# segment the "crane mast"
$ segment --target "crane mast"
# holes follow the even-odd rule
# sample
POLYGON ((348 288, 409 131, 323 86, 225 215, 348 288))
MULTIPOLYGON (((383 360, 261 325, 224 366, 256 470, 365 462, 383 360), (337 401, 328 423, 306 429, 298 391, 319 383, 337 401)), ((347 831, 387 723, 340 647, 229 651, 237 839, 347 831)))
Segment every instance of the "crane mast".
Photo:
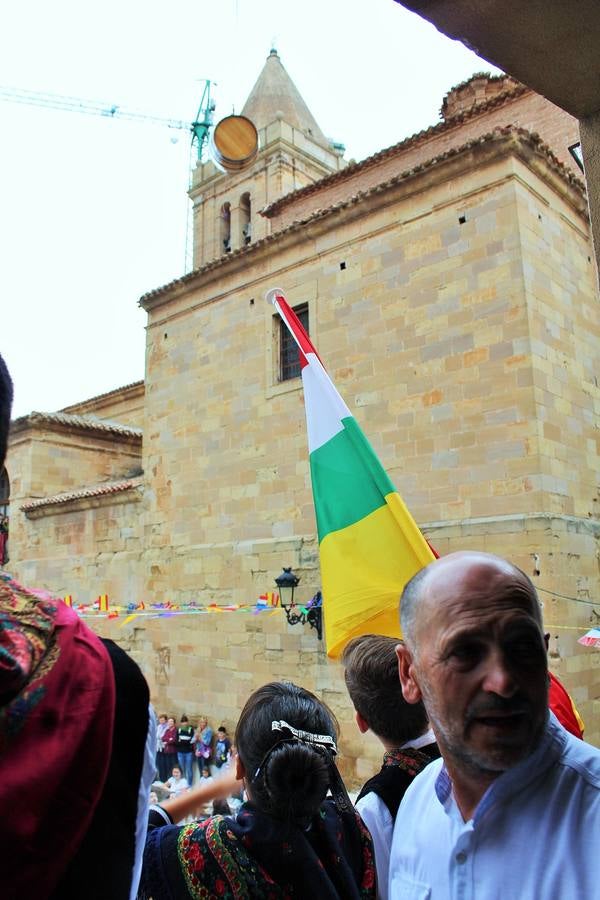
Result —
POLYGON ((215 101, 211 100, 210 93, 211 84, 210 80, 205 80, 205 84, 201 100, 195 120, 191 125, 192 135, 192 145, 196 144, 197 150, 197 159, 201 162, 204 148, 208 140, 208 136, 210 128, 213 123, 213 115, 215 108, 215 101))

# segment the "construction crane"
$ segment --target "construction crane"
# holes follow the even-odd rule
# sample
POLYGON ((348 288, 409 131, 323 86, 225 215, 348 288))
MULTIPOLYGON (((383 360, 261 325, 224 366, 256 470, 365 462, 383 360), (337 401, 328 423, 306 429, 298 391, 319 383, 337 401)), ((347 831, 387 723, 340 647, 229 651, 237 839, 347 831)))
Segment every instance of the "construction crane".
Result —
MULTIPOLYGON (((0 100, 56 110, 137 122, 191 133, 189 180, 191 185, 192 155, 195 146, 198 162, 202 162, 213 120, 215 103, 211 96, 211 81, 206 79, 196 118, 191 122, 175 119, 164 118, 130 110, 115 104, 110 104, 73 97, 4 86, 0 86, 0 100)), ((191 204, 188 204, 185 239, 184 266, 186 272, 192 269, 192 261, 191 237, 193 229, 191 204)))
POLYGON ((181 120, 164 118, 130 110, 115 104, 92 101, 74 97, 27 90, 6 86, 0 86, 0 100, 58 110, 105 117, 122 119, 164 127, 175 130, 183 130, 192 134, 192 145, 196 147, 198 162, 202 159, 204 150, 208 140, 209 131, 212 124, 215 104, 210 95, 211 81, 205 79, 203 92, 196 118, 191 123, 181 120))

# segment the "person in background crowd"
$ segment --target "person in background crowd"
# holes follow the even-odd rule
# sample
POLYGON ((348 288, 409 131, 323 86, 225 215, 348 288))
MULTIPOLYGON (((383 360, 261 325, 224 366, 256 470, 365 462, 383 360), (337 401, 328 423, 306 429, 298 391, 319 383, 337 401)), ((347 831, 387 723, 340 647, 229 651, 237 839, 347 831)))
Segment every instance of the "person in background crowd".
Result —
POLYGON ((407 898, 517 898, 555 900, 598 897, 598 834, 600 830, 600 751, 571 736, 548 709, 548 669, 540 606, 531 580, 513 564, 491 554, 468 551, 446 555, 427 566, 407 583, 401 599, 400 612, 405 644, 398 647, 399 670, 404 696, 408 703, 424 702, 443 758, 427 766, 405 793, 396 821, 390 859, 389 896, 407 898))
POLYGON ((219 769, 228 763, 230 758, 231 741, 229 739, 225 726, 221 725, 217 730, 215 750, 214 758, 216 768, 219 769))
MULTIPOLYGON (((212 811, 212 805, 211 800, 207 800, 206 802, 198 805, 195 811, 195 816, 197 821, 202 821, 207 818, 208 818, 212 811)), ((207 769, 202 772, 200 783, 205 787, 209 785, 213 782, 213 778, 207 769)))
MULTIPOLYGON (((147 804, 155 761, 155 714, 149 715, 149 689, 137 664, 112 641, 101 641, 70 607, 44 592, 31 590, 17 583, 6 571, 0 571, 0 796, 1 900, 107 900, 130 900, 135 896, 147 821, 147 804)), ((12 381, 0 355, 0 470, 4 464, 12 402, 12 381)))
POLYGON ((276 900, 293 897, 326 900, 369 900, 377 895, 371 837, 352 806, 335 765, 337 724, 330 710, 311 693, 290 683, 269 683, 253 693, 242 710, 236 732, 236 743, 239 753, 234 767, 208 785, 201 784, 187 794, 151 809, 139 900, 188 900, 192 897, 257 898, 276 900), (170 823, 192 812, 200 803, 230 796, 240 778, 245 782, 249 798, 235 817, 215 815, 200 823, 175 828, 170 823))
POLYGON ((177 762, 177 726, 173 717, 168 717, 167 722, 167 728, 163 734, 163 752, 166 758, 167 778, 172 769, 173 765, 177 762))
POLYGON ((182 793, 188 791, 190 787, 189 783, 183 775, 179 766, 174 766, 171 775, 164 784, 164 787, 168 789, 171 797, 177 797, 182 793))
POLYGON ((193 747, 194 729, 189 723, 188 717, 182 714, 180 725, 177 730, 177 756, 180 767, 190 787, 193 782, 193 747))
POLYGON ((167 717, 164 713, 158 716, 157 734, 156 755, 156 769, 158 778, 161 782, 165 781, 169 774, 168 770, 169 760, 166 756, 164 749, 165 745, 163 739, 164 735, 168 728, 167 717))
POLYGON ((434 759, 440 756, 423 703, 409 704, 403 699, 399 676, 396 649, 399 640, 389 637, 369 634, 352 639, 344 650, 342 657, 346 686, 356 712, 356 721, 361 734, 371 730, 378 738, 385 749, 381 770, 364 785, 356 801, 356 806, 373 839, 378 880, 378 897, 387 900, 389 860, 394 824, 398 808, 406 790, 416 775, 434 759))
POLYGON ((210 774, 210 764, 212 755, 213 732, 209 725, 206 716, 201 716, 198 722, 198 726, 194 735, 195 754, 197 761, 198 768, 201 778, 204 773, 210 774))

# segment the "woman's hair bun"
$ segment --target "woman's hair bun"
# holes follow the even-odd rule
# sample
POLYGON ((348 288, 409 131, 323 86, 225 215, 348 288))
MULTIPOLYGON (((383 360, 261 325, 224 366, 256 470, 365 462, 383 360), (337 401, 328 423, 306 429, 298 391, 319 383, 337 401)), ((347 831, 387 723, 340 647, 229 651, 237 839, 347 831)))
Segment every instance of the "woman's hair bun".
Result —
POLYGON ((252 785, 253 793, 259 792, 261 796, 261 806, 277 818, 301 824, 310 820, 326 796, 329 785, 329 751, 297 741, 284 741, 273 748, 265 761, 262 774, 252 785))
POLYGON ((245 772, 249 798, 259 809, 286 823, 295 823, 304 827, 316 812, 326 795, 336 771, 330 749, 321 742, 323 736, 333 745, 339 731, 335 717, 325 704, 308 690, 288 682, 271 682, 257 689, 248 699, 239 717, 235 739, 240 761, 245 772))

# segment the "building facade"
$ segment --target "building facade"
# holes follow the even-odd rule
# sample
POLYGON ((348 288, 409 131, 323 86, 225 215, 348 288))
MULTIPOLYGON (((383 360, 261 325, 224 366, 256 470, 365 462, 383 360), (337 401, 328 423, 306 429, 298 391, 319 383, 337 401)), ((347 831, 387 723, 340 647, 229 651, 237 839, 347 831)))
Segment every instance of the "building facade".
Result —
MULTIPOLYGON (((474 547, 508 556, 531 576, 539 589, 550 639, 550 664, 571 689, 596 743, 600 691, 595 654, 576 641, 600 617, 598 550, 600 519, 597 359, 600 346, 600 317, 585 194, 566 148, 578 138, 576 120, 509 77, 476 76, 447 94, 439 123, 360 163, 344 164, 340 149, 326 141, 273 50, 243 110, 259 130, 260 151, 249 169, 227 174, 208 161, 197 168, 191 189, 195 226, 195 271, 141 298, 148 316, 145 381, 55 413, 32 414, 14 422, 9 459, 10 567, 22 581, 88 602, 103 591, 118 603, 159 602, 245 605, 274 587, 274 577, 288 564, 302 577, 298 591, 304 603, 319 587, 318 550, 309 476, 301 384, 281 326, 263 300, 266 290, 278 285, 304 319, 325 364, 417 521, 439 553, 474 547)), ((355 732, 338 664, 328 661, 315 632, 287 626, 282 611, 252 616, 239 610, 191 618, 137 619, 127 626, 101 619, 96 628, 122 641, 143 665, 157 705, 224 718, 230 725, 249 691, 270 678, 294 678, 327 698, 341 721, 346 775, 359 779, 372 770, 378 750, 355 732)))

